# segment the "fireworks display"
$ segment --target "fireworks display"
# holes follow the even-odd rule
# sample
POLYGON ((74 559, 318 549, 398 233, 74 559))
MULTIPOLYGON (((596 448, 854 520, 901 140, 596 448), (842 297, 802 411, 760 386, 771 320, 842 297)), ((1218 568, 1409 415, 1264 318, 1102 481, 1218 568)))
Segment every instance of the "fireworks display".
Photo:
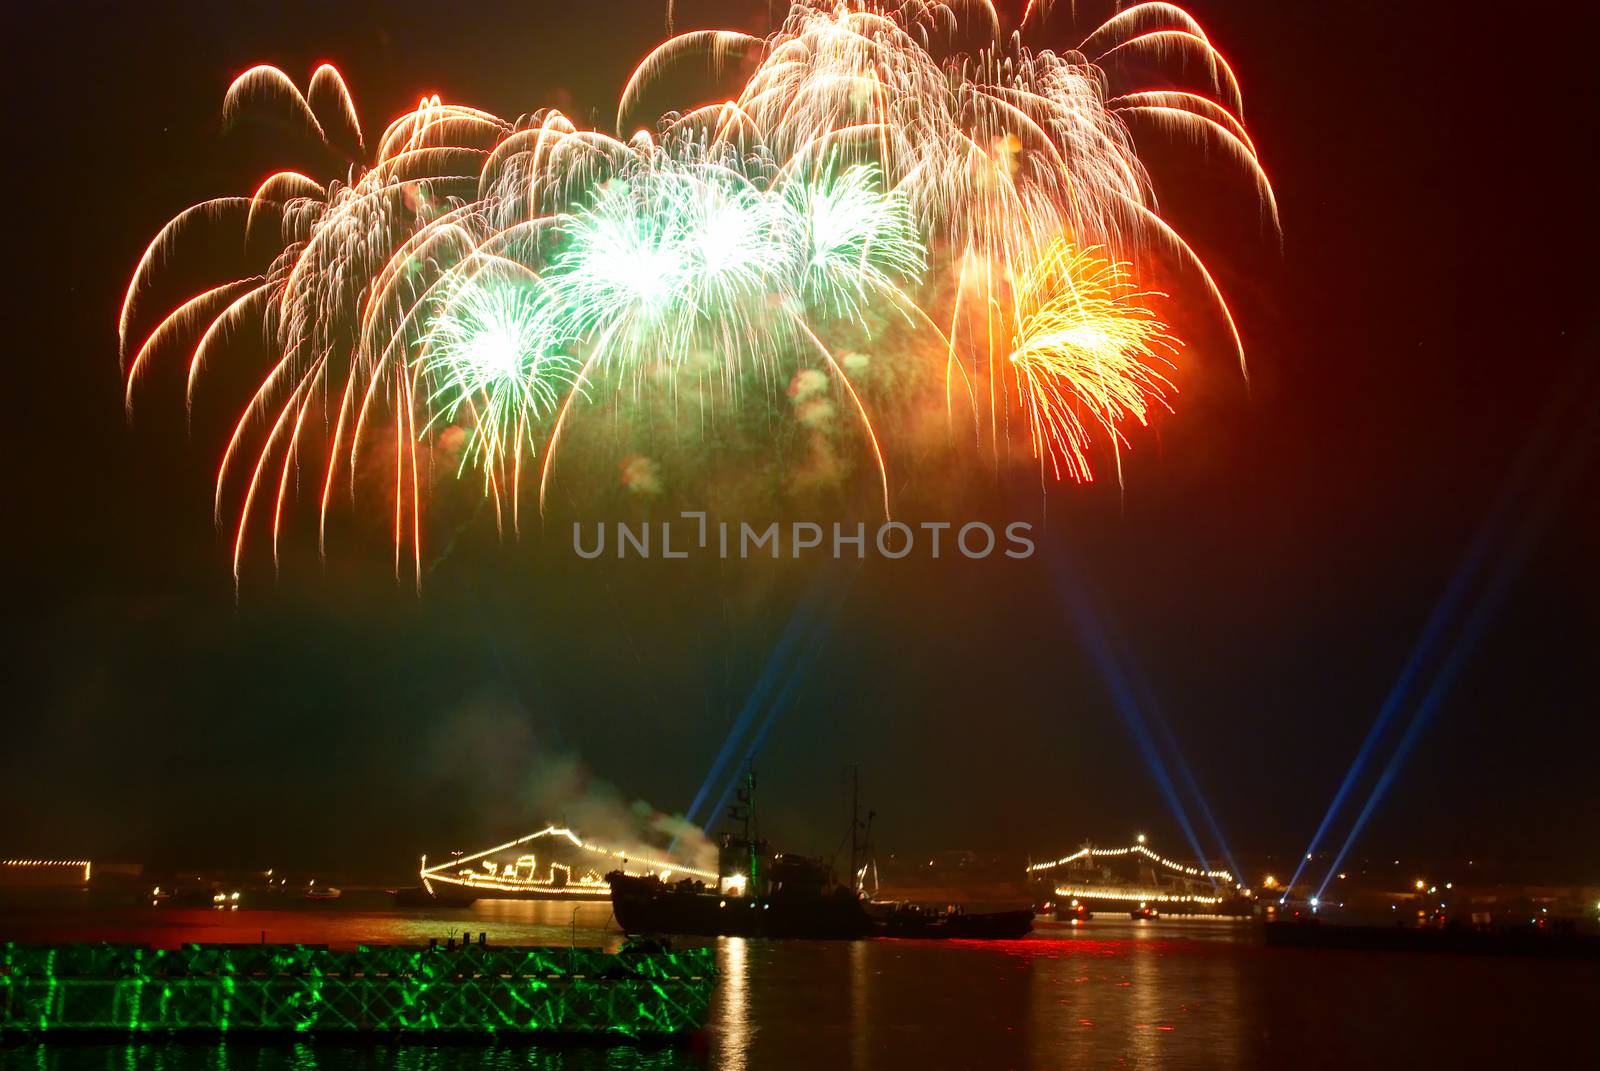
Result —
POLYGON ((580 128, 558 110, 537 110, 514 121, 428 96, 368 144, 342 75, 324 64, 303 91, 281 70, 261 65, 237 77, 223 100, 228 121, 258 110, 289 117, 315 141, 353 157, 348 177, 325 182, 291 170, 269 175, 249 197, 222 197, 184 210, 156 235, 133 273, 119 322, 129 395, 156 356, 189 348, 189 389, 247 331, 265 338, 271 360, 234 426, 217 472, 217 518, 233 527, 236 576, 250 530, 267 525, 274 550, 303 466, 314 471, 322 532, 337 488, 355 489, 360 467, 386 466, 396 554, 422 575, 422 516, 440 439, 459 443, 455 472, 475 471, 502 522, 516 526, 524 489, 536 483, 541 510, 567 430, 595 405, 625 406, 651 383, 691 384, 696 406, 753 395, 779 398, 790 379, 821 376, 856 424, 890 510, 889 465, 873 414, 892 410, 836 351, 840 338, 896 324, 895 345, 867 355, 898 370, 887 382, 935 381, 952 414, 969 411, 978 449, 997 449, 1016 412, 1038 465, 1057 479, 1090 480, 1096 443, 1116 455, 1153 410, 1170 407, 1181 343, 1162 320, 1163 295, 1139 283, 1142 264, 1166 257, 1239 340, 1228 309, 1208 270, 1157 211, 1152 183, 1134 147, 1133 129, 1194 140, 1256 185, 1265 216, 1277 224, 1272 192, 1243 125, 1235 75, 1192 17, 1166 2, 1132 5, 1062 52, 1027 44, 1040 27, 1035 3, 1009 28, 988 3, 807 0, 768 37, 699 30, 670 38, 642 60, 622 91, 615 134, 580 128), (222 230, 250 249, 271 248, 258 274, 222 281, 166 308, 154 308, 160 274, 197 234, 222 230), (664 111, 683 71, 708 71, 733 82, 713 104, 664 111), (1164 64, 1187 89, 1122 86, 1117 71, 1164 64))
POLYGON ((1083 481, 1090 478, 1085 452, 1092 438, 1084 420, 1098 424, 1113 441, 1123 441, 1120 425, 1130 418, 1144 425, 1151 404, 1164 404, 1170 384, 1159 368, 1177 354, 1178 344, 1143 300, 1162 295, 1136 292, 1126 265, 1103 261, 1094 250, 1078 250, 1062 239, 1045 251, 1015 282, 1019 316, 1015 347, 1009 358, 1020 385, 1020 396, 1037 454, 1049 456, 1059 479, 1065 464, 1067 474, 1083 481))

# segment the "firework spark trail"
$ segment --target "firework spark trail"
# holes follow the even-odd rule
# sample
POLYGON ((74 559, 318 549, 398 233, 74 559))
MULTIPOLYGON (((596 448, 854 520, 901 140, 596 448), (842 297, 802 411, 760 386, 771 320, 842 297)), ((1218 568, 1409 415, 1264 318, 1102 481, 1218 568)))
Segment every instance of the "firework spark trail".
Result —
POLYGON ((419 349, 418 367, 433 384, 427 398, 431 425, 449 421, 471 429, 461 460, 462 469, 474 461, 483 471, 487 488, 505 477, 496 470, 508 455, 517 466, 526 450, 535 447, 536 421, 554 410, 576 383, 575 359, 560 351, 564 336, 541 281, 517 263, 496 260, 469 275, 454 275, 419 349))
POLYGON ((836 333, 865 330, 880 304, 940 341, 883 358, 942 379, 952 421, 958 395, 968 398, 977 440, 998 457, 1017 411, 1041 470, 1061 479, 1093 479, 1092 451, 1109 447, 1119 469, 1129 426, 1170 405, 1180 344, 1151 308, 1162 298, 1136 282, 1145 261, 1169 257, 1194 278, 1238 344, 1238 330, 1211 273, 1157 209, 1154 184, 1135 150, 1134 133, 1194 143, 1246 176, 1274 228, 1277 205, 1243 121, 1237 77, 1195 19, 1169 3, 1127 7, 1064 52, 1025 44, 1048 5, 1030 3, 1013 33, 986 2, 798 3, 769 37, 702 29, 672 37, 644 58, 622 89, 616 135, 581 128, 553 109, 511 121, 430 95, 369 140, 343 78, 330 64, 316 68, 304 92, 277 67, 253 66, 228 86, 222 113, 229 124, 264 111, 351 162, 348 178, 325 181, 288 169, 269 174, 248 197, 222 197, 184 210, 158 233, 137 264, 118 321, 128 398, 162 352, 190 344, 189 393, 232 340, 258 324, 270 347, 270 371, 236 422, 217 473, 217 507, 237 484, 242 502, 234 535, 236 577, 251 525, 267 522, 275 552, 300 458, 320 455, 319 542, 336 486, 355 496, 359 462, 382 441, 392 448, 395 552, 409 543, 420 574, 427 443, 456 428, 465 436, 459 469, 476 468, 500 518, 516 521, 524 466, 540 456, 540 509, 555 452, 581 401, 621 406, 661 370, 727 398, 782 380, 776 369, 819 360, 857 416, 888 504, 888 461, 873 416, 886 400, 850 381, 831 349, 836 333), (216 282, 152 317, 156 281, 202 231, 233 227, 246 247, 259 250, 277 228, 277 253, 254 274, 216 282), (728 83, 726 98, 654 118, 648 108, 685 69, 728 83), (1123 73, 1156 65, 1171 74, 1159 89, 1128 83, 1123 73), (952 42, 986 42, 969 55, 952 42))
POLYGON ((1048 456, 1058 479, 1064 469, 1078 480, 1091 478, 1086 449, 1092 437, 1080 413, 1099 425, 1115 447, 1126 442, 1120 427, 1130 419, 1144 425, 1152 405, 1166 405, 1165 394, 1172 384, 1158 369, 1176 356, 1178 344, 1147 306, 1148 299, 1165 295, 1136 292, 1128 266, 1102 260, 1095 250, 1081 250, 1061 241, 1049 249, 1016 284, 1021 321, 1016 346, 1009 356, 1022 388, 1022 406, 1032 433, 1036 456, 1048 456))

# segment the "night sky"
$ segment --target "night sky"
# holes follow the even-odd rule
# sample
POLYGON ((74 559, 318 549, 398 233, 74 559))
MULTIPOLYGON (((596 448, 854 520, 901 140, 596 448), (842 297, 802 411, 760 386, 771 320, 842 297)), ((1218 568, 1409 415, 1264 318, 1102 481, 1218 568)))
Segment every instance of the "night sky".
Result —
MULTIPOLYGON (((1090 593, 1104 629, 1129 652, 1236 856, 1300 853, 1392 682, 1499 495, 1511 495, 1493 546, 1527 546, 1504 599, 1356 848, 1359 855, 1499 858, 1533 875, 1600 881, 1591 832, 1600 826, 1593 670, 1600 618, 1594 258, 1595 67, 1578 26, 1468 23, 1460 5, 1204 3, 1191 7, 1240 75, 1250 132, 1277 187, 1285 234, 1281 248, 1255 225, 1246 187, 1216 178, 1198 151, 1149 148, 1165 211, 1207 259, 1231 299, 1249 351, 1249 387, 1203 317, 1175 413, 1135 436, 1124 479, 1051 490, 1045 552, 1030 561, 869 562, 847 581, 813 565, 574 562, 560 525, 500 541, 466 494, 438 505, 469 523, 418 594, 356 522, 319 566, 311 529, 295 528, 278 577, 258 545, 236 598, 226 537, 211 525, 211 481, 233 403, 205 393, 187 430, 176 357, 124 418, 115 324, 128 274, 159 225, 190 202, 249 190, 275 165, 329 168, 266 134, 221 131, 221 96, 236 72, 269 61, 301 80, 323 59, 344 70, 369 133, 431 91, 511 117, 550 103, 603 126, 630 68, 664 33, 662 0, 603 5, 397 3, 32 7, 10 17, 7 380, 9 685, 0 757, 0 853, 214 865, 328 866, 400 874, 423 851, 482 846, 557 818, 559 784, 683 811, 807 588, 843 591, 819 655, 761 751, 764 821, 776 841, 826 855, 845 829, 844 763, 860 762, 883 850, 967 849, 1037 855, 1143 831, 1175 855, 1187 848, 1086 641, 1061 599, 1060 568, 1090 593)), ((1038 484, 1025 478, 968 481, 959 503, 991 517, 1039 520, 1038 484)), ((679 25, 762 26, 764 3, 680 4, 679 25)), ((925 472, 908 508, 930 518, 946 506, 925 472)), ((1064 47, 1079 39, 1065 26, 1037 42, 1064 47)))

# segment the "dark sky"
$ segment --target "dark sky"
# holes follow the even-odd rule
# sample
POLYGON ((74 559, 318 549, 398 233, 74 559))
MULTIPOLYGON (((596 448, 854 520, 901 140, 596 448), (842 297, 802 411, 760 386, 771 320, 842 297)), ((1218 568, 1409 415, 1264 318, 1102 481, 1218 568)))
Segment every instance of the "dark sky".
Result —
MULTIPOLYGON (((1600 632, 1596 464, 1561 466, 1596 439, 1594 260, 1594 65, 1578 26, 1469 23, 1459 6, 1249 2, 1193 5, 1242 78, 1249 127, 1279 193, 1283 250, 1249 226, 1199 154, 1152 150, 1163 202, 1229 291, 1250 352, 1249 390, 1225 360, 1200 361, 1172 416, 1136 439, 1121 497, 1113 481, 1052 492, 1047 554, 1029 562, 869 563, 850 583, 814 667, 762 750, 764 806, 774 837, 826 853, 844 830, 843 763, 861 762, 885 849, 974 848, 1040 853, 1144 830, 1179 853, 1180 832, 1071 617, 1049 561, 1066 562, 1130 653, 1237 855, 1301 852, 1384 695, 1503 487, 1516 491, 1499 537, 1531 547, 1497 612, 1363 837, 1357 853, 1497 857, 1543 874, 1600 880, 1596 859, 1572 858, 1600 823, 1593 665, 1600 632)), ((236 602, 225 540, 210 525, 210 488, 225 405, 186 428, 175 379, 152 387, 130 425, 122 413, 115 321, 128 274, 159 225, 189 202, 249 190, 278 158, 219 128, 221 95, 235 72, 267 61, 302 79, 324 58, 343 68, 370 131, 432 91, 509 116, 551 103, 604 124, 628 70, 663 35, 662 0, 553 4, 34 5, 9 20, 8 385, 10 678, 0 764, 0 853, 228 864, 328 865, 402 871, 420 851, 481 844, 543 822, 542 771, 576 761, 628 797, 683 810, 805 588, 829 582, 810 569, 574 563, 559 531, 500 544, 481 518, 419 594, 392 579, 381 545, 352 538, 320 569, 302 530, 277 580, 258 554, 236 602)), ((681 4, 680 23, 759 25, 764 4, 681 4)), ((1038 491, 1001 483, 980 494, 995 515, 1035 517, 1038 491)))

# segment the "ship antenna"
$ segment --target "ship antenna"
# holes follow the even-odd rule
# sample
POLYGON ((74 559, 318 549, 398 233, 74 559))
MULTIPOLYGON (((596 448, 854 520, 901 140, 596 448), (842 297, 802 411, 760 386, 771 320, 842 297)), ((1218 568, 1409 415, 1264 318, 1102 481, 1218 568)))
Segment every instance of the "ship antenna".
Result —
POLYGON ((850 831, 851 848, 850 857, 850 871, 853 888, 859 894, 864 886, 864 871, 870 851, 871 827, 876 811, 868 811, 866 821, 862 822, 859 798, 859 764, 850 764, 852 786, 852 811, 850 831))

